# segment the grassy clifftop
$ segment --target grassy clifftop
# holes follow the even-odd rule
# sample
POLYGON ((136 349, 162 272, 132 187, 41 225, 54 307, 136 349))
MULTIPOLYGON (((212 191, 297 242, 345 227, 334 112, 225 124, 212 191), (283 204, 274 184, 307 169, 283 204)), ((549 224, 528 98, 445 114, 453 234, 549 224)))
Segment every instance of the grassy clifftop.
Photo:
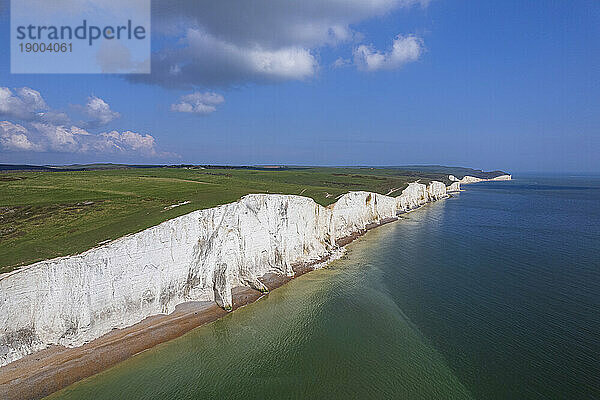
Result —
POLYGON ((81 170, 81 165, 75 170, 13 170, 0 173, 0 272, 6 272, 19 266, 41 260, 81 252, 102 242, 145 229, 171 218, 193 211, 232 202, 249 193, 275 193, 303 195, 312 198, 321 205, 331 204, 340 195, 352 190, 364 190, 387 194, 398 195, 407 183, 419 179, 424 183, 434 180, 448 181, 444 174, 386 169, 358 168, 238 168, 216 167, 172 168, 126 168, 81 170))

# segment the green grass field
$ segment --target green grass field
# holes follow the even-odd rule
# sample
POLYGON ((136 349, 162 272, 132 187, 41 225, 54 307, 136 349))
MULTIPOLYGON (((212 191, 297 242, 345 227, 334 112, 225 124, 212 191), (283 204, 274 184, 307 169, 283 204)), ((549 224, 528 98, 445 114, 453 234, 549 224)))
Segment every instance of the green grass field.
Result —
POLYGON ((0 272, 7 272, 19 266, 41 260, 81 252, 105 241, 145 229, 168 219, 193 211, 235 201, 248 193, 275 193, 303 195, 312 198, 321 205, 333 204, 337 196, 352 190, 366 190, 386 194, 395 189, 393 196, 399 195, 408 182, 421 179, 422 184, 434 179, 446 181, 446 175, 429 172, 419 172, 388 169, 352 168, 301 168, 281 170, 153 168, 53 172, 37 171, 11 171, 0 174, 0 272), (183 202, 190 203, 172 208, 167 207, 183 202))

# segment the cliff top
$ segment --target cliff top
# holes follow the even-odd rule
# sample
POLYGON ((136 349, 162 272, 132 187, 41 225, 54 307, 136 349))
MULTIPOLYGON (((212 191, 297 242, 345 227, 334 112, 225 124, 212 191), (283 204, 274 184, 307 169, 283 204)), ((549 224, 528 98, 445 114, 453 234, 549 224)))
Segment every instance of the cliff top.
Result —
POLYGON ((396 196, 411 182, 417 180, 425 184, 437 179, 449 185, 447 173, 389 168, 249 167, 179 166, 175 167, 141 168, 120 165, 115 169, 109 168, 82 170, 82 166, 58 170, 13 170, 0 174, 0 273, 9 271, 19 266, 45 259, 82 252, 100 243, 133 233, 186 213, 235 201, 249 193, 273 193, 301 195, 313 198, 317 203, 326 206, 334 202, 338 196, 349 191, 363 190, 396 196))

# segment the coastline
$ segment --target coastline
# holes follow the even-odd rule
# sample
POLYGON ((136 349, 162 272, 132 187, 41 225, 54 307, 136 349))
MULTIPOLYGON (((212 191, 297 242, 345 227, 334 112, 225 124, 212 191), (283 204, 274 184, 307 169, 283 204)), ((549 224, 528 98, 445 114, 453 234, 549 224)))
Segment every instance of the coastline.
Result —
POLYGON ((259 279, 270 272, 291 276, 295 274, 293 265, 318 262, 331 255, 344 242, 373 226, 426 203, 447 197, 444 183, 432 181, 429 186, 413 182, 396 198, 370 192, 358 191, 348 192, 331 205, 324 207, 307 197, 275 194, 250 194, 233 203, 195 211, 75 255, 46 260, 0 275, 0 314, 4 316, 0 321, 0 365, 5 365, 50 346, 79 347, 116 329, 127 328, 153 315, 173 313, 177 305, 192 301, 214 301, 227 311, 233 308, 232 289, 237 286, 247 286, 262 292, 269 291, 259 279))
MULTIPOLYGON (((395 213, 396 217, 383 217, 374 222, 364 224, 356 230, 346 230, 346 236, 335 238, 333 249, 321 258, 308 262, 298 262, 288 265, 294 273, 267 272, 257 278, 253 284, 248 286, 236 286, 231 288, 231 307, 225 307, 216 300, 201 300, 178 303, 170 313, 160 313, 149 316, 136 323, 122 329, 114 328, 106 333, 80 345, 66 347, 55 345, 31 353, 0 368, 0 398, 13 399, 37 399, 47 396, 72 384, 109 368, 139 353, 180 336, 198 327, 215 321, 229 312, 258 300, 267 293, 304 274, 322 267, 343 254, 345 246, 372 229, 402 219, 402 215, 413 211, 436 200, 449 198, 454 190, 446 191, 444 186, 443 196, 436 197, 432 194, 413 205, 401 206, 404 211, 395 213)), ((377 204, 377 200, 370 202, 372 194, 366 193, 366 205, 377 204)), ((423 189, 427 195, 430 190, 423 189)))
MULTIPOLYGON (((101 372, 135 355, 181 336, 194 329, 215 321, 243 306, 253 303, 268 294, 252 288, 240 286, 232 289, 233 306, 231 311, 224 310, 215 301, 187 302, 178 305, 173 313, 151 316, 127 328, 114 330, 81 346, 70 348, 54 345, 26 356, 0 368, 0 398, 8 400, 27 399, 40 399, 50 395, 72 384, 101 372)), ((402 218, 387 218, 378 223, 368 225, 365 229, 335 241, 340 249, 321 260, 293 265, 294 276, 268 273, 258 278, 271 292, 284 285, 293 279, 320 268, 342 255, 347 245, 362 236, 370 230, 386 224, 398 221, 402 218)), ((427 203, 408 212, 411 212, 431 203, 427 203)))

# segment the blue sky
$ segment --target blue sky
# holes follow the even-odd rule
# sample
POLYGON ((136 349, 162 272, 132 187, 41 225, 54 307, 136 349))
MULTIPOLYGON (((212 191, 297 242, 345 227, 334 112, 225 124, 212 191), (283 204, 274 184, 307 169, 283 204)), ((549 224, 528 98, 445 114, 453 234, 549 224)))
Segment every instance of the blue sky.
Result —
POLYGON ((66 113, 68 121, 36 121, 2 107, 0 96, 0 121, 7 121, 5 137, 20 124, 32 145, 13 142, 0 148, 0 163, 47 163, 106 162, 241 164, 363 165, 443 164, 515 171, 600 171, 600 42, 600 3, 596 1, 461 1, 433 0, 426 4, 411 1, 373 0, 374 7, 339 8, 339 0, 327 9, 319 9, 326 0, 307 10, 277 10, 270 16, 258 11, 246 26, 219 8, 208 12, 213 20, 203 20, 202 3, 180 14, 200 16, 178 33, 164 32, 183 17, 176 12, 163 16, 153 2, 153 48, 158 52, 180 48, 187 39, 190 50, 173 56, 180 64, 194 67, 175 76, 160 72, 166 66, 152 64, 153 74, 139 81, 123 75, 11 75, 8 53, 9 19, 6 10, 0 17, 0 42, 5 44, 0 64, 0 84, 18 98, 18 88, 27 87, 40 93, 49 111, 66 113), (229 60, 245 65, 247 55, 258 48, 273 59, 294 57, 293 68, 269 71, 224 64, 219 55, 231 47, 238 50, 229 60), (86 147, 78 143, 63 147, 49 139, 47 125, 65 127, 72 136, 71 125, 84 130, 96 141, 86 147), (309 30, 325 21, 332 37, 309 30), (308 31, 288 32, 286 17, 308 31), (137 144, 148 135, 152 137, 151 149, 137 144), (396 38, 400 50, 396 56, 390 50, 396 38), (377 64, 372 56, 381 55, 387 61, 377 64), (116 132, 97 141, 96 134, 116 132), (233 23, 231 27, 219 23, 219 18, 233 23), (205 35, 194 40, 193 32, 205 35))

